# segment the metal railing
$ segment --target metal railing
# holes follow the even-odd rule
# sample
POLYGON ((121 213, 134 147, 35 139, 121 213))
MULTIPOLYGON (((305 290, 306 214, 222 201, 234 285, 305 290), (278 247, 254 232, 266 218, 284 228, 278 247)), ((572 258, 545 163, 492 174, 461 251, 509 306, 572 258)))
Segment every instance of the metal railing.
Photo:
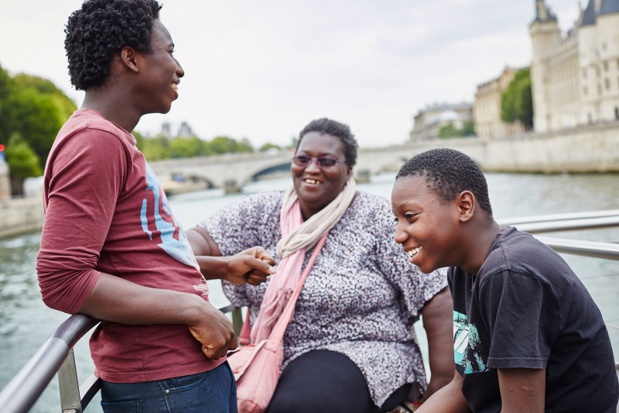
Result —
MULTIPOLYGON (((0 392, 0 413, 24 413, 29 411, 47 387, 56 373, 58 374, 61 410, 62 413, 82 413, 100 389, 100 380, 93 373, 80 385, 78 380, 73 348, 78 341, 100 322, 89 316, 81 314, 74 314, 62 323, 31 358, 27 363, 0 392)), ((225 313, 231 313, 235 334, 239 335, 242 323, 242 316, 240 308, 229 305, 219 309, 225 313)))
MULTIPOLYGON (((28 412, 41 395, 57 372, 59 381, 61 409, 61 413, 82 413, 100 388, 100 380, 92 375, 79 386, 73 348, 78 341, 100 321, 85 315, 77 314, 71 316, 58 327, 27 363, 0 392, 0 412, 21 413, 28 412)), ((582 213, 549 215, 499 220, 499 224, 516 226, 520 230, 535 234, 540 233, 619 227, 619 210, 582 213)), ((585 241, 534 235, 540 240, 559 252, 619 261, 619 243, 585 241)), ((219 309, 225 313, 231 313, 235 331, 239 335, 242 322, 241 309, 230 305, 219 309)), ((619 363, 616 367, 619 376, 619 363)))

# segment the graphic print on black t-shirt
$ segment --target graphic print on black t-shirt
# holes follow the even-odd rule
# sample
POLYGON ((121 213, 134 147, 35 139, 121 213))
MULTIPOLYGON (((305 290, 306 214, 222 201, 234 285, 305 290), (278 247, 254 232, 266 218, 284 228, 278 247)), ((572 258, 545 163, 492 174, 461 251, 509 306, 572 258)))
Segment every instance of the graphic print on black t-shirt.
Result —
POLYGON ((479 373, 484 372, 489 370, 485 361, 481 356, 479 335, 476 326, 468 324, 467 315, 455 311, 453 312, 454 326, 454 355, 455 363, 463 367, 465 374, 479 373))

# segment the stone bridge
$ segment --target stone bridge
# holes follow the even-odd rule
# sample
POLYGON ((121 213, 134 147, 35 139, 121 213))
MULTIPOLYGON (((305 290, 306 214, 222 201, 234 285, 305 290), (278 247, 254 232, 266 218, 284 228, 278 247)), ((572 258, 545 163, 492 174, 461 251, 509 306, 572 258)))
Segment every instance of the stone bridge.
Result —
MULTIPOLYGON (((354 172, 358 182, 368 182, 371 176, 384 172, 397 171, 407 159, 430 148, 449 147, 465 153, 477 162, 484 171, 495 172, 559 173, 566 172, 586 173, 595 172, 619 172, 619 121, 572 128, 556 132, 540 134, 528 133, 518 136, 489 140, 473 138, 441 139, 376 148, 360 148, 354 172)), ((213 187, 223 188, 228 193, 238 192, 246 184, 261 174, 276 170, 288 170, 291 162, 289 150, 273 153, 234 154, 221 156, 160 161, 150 164, 164 184, 175 176, 206 181, 213 187)))
MULTIPOLYGON (((193 181, 206 181, 210 187, 223 188, 226 193, 237 193, 246 184, 265 174, 288 171, 291 164, 291 153, 288 149, 276 152, 268 153, 259 153, 229 154, 216 156, 174 159, 150 162, 151 166, 165 187, 166 183, 180 178, 193 181)), ((368 182, 371 176, 381 172, 397 170, 408 159, 407 154, 412 148, 408 146, 393 146, 384 148, 360 149, 358 155, 357 164, 354 169, 355 176, 359 182, 368 182)))

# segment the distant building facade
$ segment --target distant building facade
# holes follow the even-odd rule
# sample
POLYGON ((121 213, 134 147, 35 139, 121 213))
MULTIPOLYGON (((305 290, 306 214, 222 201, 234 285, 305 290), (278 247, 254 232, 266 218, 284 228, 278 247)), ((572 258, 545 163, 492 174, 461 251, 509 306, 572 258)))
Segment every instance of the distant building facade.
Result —
POLYGON ((445 103, 429 105, 424 109, 420 110, 414 118, 414 125, 410 135, 410 140, 413 141, 425 140, 437 138, 442 128, 451 124, 456 129, 463 129, 466 123, 473 121, 473 104, 466 102, 452 104, 445 103))
POLYGON ((476 135, 482 139, 490 139, 498 137, 507 136, 523 133, 526 130, 521 122, 508 123, 501 120, 501 97, 513 79, 516 73, 519 69, 506 67, 499 77, 478 85, 477 88, 473 110, 473 115, 476 135))
POLYGON ((155 136, 162 136, 168 139, 172 139, 177 137, 184 138, 195 136, 191 127, 188 122, 182 121, 178 129, 178 131, 175 136, 172 131, 172 124, 169 122, 162 122, 160 132, 155 136))
POLYGON ((539 132, 554 131, 579 125, 606 121, 619 120, 619 0, 589 0, 585 9, 580 11, 579 17, 570 30, 563 37, 557 19, 544 0, 535 0, 536 16, 529 28, 533 49, 531 68, 531 76, 534 116, 534 131, 539 132))

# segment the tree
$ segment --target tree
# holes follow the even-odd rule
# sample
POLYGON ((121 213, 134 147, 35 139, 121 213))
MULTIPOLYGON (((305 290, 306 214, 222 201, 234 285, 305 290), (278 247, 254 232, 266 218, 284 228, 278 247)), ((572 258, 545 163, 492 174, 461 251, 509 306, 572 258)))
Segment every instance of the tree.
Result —
POLYGON ((245 137, 241 142, 237 142, 235 139, 225 136, 216 137, 208 143, 210 149, 213 154, 220 154, 240 152, 253 152, 253 147, 249 141, 245 137))
POLYGON ((5 150, 6 158, 11 178, 11 186, 13 195, 19 195, 23 194, 23 183, 26 178, 30 177, 34 177, 42 175, 42 169, 40 165, 40 159, 23 138, 17 133, 13 133, 10 138, 5 150))
POLYGON ((193 137, 185 138, 178 137, 173 139, 169 142, 169 156, 172 158, 184 158, 205 155, 208 149, 206 143, 194 135, 193 137))
POLYGON ((164 136, 153 138, 146 138, 137 132, 135 130, 132 134, 136 137, 138 149, 143 153, 147 160, 152 161, 160 160, 169 158, 169 142, 164 136))
POLYGON ((264 144, 259 148, 259 152, 265 152, 271 149, 281 150, 281 147, 278 145, 271 143, 268 142, 264 144))
POLYGON ((11 78, 0 66, 0 120, 0 143, 7 142, 9 137, 14 133, 18 133, 22 139, 39 158, 40 167, 43 167, 57 133, 61 126, 76 109, 75 103, 50 81, 42 78, 21 73, 11 78))
POLYGON ((501 119, 506 122, 512 123, 518 121, 522 123, 527 130, 533 129, 533 110, 532 95, 530 73, 530 69, 526 68, 519 71, 514 75, 514 79, 511 81, 501 98, 501 119))
POLYGON ((450 138, 459 136, 458 130, 455 127, 452 123, 448 123, 440 128, 438 137, 441 138, 450 138))

